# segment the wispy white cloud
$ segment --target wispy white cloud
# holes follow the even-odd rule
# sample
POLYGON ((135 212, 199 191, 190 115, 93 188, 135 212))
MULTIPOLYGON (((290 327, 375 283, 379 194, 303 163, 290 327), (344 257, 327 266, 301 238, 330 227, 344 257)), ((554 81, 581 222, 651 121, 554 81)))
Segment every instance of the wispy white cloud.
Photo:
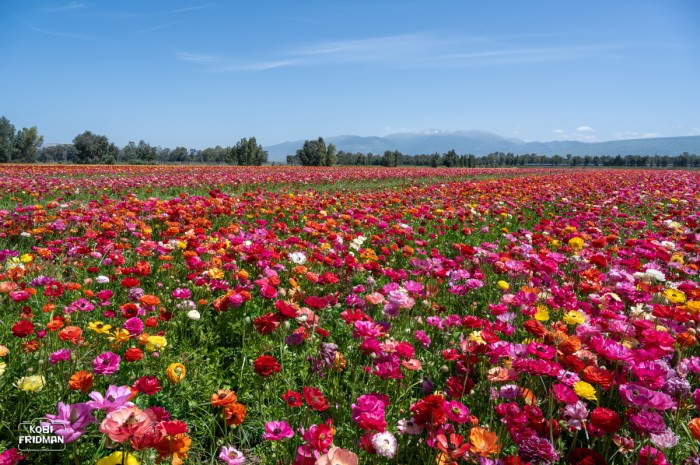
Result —
POLYGON ((43 10, 45 11, 49 11, 56 12, 74 10, 85 8, 86 5, 83 3, 75 1, 73 1, 63 6, 52 8, 48 8, 43 10))
POLYGON ((208 4, 205 4, 207 5, 201 5, 197 6, 187 7, 171 10, 161 12, 160 14, 175 14, 182 13, 199 10, 208 8, 212 5, 208 4))
POLYGON ((182 22, 183 21, 179 20, 178 21, 174 21, 163 24, 157 25, 143 29, 138 32, 142 33, 145 33, 152 32, 166 28, 177 24, 182 23, 182 22))
POLYGON ((599 44, 546 47, 519 47, 508 44, 516 39, 509 36, 448 38, 440 37, 426 33, 415 33, 337 41, 325 41, 272 51, 262 60, 247 60, 243 58, 228 58, 225 66, 220 67, 218 71, 261 71, 276 68, 292 66, 325 66, 341 64, 380 64, 386 66, 419 68, 424 67, 452 67, 497 65, 559 60, 568 60, 585 56, 607 56, 609 51, 642 46, 638 44, 599 44))
POLYGON ((197 54, 183 51, 176 52, 176 56, 178 60, 190 63, 201 64, 222 64, 223 60, 222 58, 216 56, 208 55, 197 54))
POLYGON ((87 40, 95 40, 95 37, 79 34, 67 33, 52 31, 47 30, 36 27, 28 23, 29 28, 37 32, 47 35, 74 39, 87 40))
POLYGON ((578 132, 591 132, 595 131, 592 127, 584 125, 577 127, 576 130, 578 132))

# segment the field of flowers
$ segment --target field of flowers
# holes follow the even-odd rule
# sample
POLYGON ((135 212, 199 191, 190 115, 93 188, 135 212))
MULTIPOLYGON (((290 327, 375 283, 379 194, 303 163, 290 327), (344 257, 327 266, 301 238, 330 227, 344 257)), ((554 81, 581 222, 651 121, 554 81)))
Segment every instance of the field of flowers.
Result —
POLYGON ((0 167, 0 464, 296 464, 456 464, 505 465, 700 464, 700 352, 696 333, 700 319, 700 173, 687 171, 419 169, 344 168, 104 167, 0 167), (19 423, 38 418, 65 442, 63 452, 24 452, 19 423))

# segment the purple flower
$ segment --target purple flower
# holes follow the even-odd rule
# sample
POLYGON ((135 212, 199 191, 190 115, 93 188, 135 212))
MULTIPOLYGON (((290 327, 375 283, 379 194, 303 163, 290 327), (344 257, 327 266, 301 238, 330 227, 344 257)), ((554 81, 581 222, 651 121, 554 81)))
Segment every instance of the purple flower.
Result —
POLYGON ((581 429, 583 426, 583 421, 587 418, 589 413, 585 403, 581 401, 577 401, 576 403, 568 404, 564 407, 561 410, 563 418, 567 421, 567 426, 572 427, 576 429, 581 429))
POLYGON ((619 390, 622 397, 627 403, 640 407, 644 407, 664 411, 676 406, 676 402, 668 394, 648 389, 634 383, 630 383, 620 386, 619 390))
POLYGON ((71 354, 71 350, 64 348, 50 354, 49 360, 52 365, 57 363, 60 361, 66 361, 70 360, 71 354))
POLYGON ((88 403, 66 404, 58 401, 58 411, 57 415, 46 414, 46 418, 51 422, 41 422, 42 426, 51 426, 53 432, 63 438, 64 442, 69 443, 74 441, 84 434, 88 425, 92 423, 96 423, 96 419, 92 414, 90 405, 88 403))
POLYGON ((133 337, 140 335, 143 331, 144 327, 144 324, 140 318, 137 317, 133 317, 126 320, 123 326, 130 334, 133 337))
POLYGON ((93 363, 94 373, 98 375, 110 375, 115 373, 119 369, 121 357, 120 356, 110 351, 108 351, 99 355, 94 359, 93 363))
POLYGON ((648 411, 640 411, 639 413, 631 415, 629 418, 629 426, 630 430, 641 433, 650 433, 659 434, 665 432, 666 426, 662 416, 657 413, 648 411))
POLYGON ((678 444, 680 437, 673 432, 669 427, 664 432, 657 434, 650 434, 650 439, 652 443, 657 447, 661 449, 665 449, 673 447, 678 444))
POLYGON ((266 423, 265 428, 265 432, 262 437, 263 439, 268 440, 277 441, 282 440, 286 438, 290 438, 294 436, 294 432, 290 426, 286 421, 274 421, 266 423))
POLYGON ((131 389, 127 386, 122 386, 118 387, 110 384, 104 396, 100 392, 94 391, 88 395, 93 400, 87 404, 91 407, 89 408, 103 410, 108 413, 118 409, 124 406, 130 406, 134 405, 129 400, 132 394, 131 389))
POLYGON ((532 436, 520 441, 518 453, 519 457, 525 461, 541 464, 550 464, 556 462, 559 458, 552 444, 547 440, 538 436, 532 436))

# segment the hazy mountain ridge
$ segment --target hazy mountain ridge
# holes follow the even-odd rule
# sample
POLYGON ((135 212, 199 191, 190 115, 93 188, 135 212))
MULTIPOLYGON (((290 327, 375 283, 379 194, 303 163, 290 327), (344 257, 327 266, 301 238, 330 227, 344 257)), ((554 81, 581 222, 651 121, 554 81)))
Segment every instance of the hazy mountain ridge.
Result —
MULTIPOLYGON (((414 155, 418 154, 443 153, 453 149, 459 154, 471 154, 483 156, 493 152, 511 152, 516 154, 535 153, 542 155, 589 155, 593 156, 610 155, 678 155, 684 152, 700 154, 700 136, 686 136, 620 140, 588 143, 577 141, 528 142, 518 139, 507 138, 487 132, 474 130, 450 132, 432 129, 418 133, 401 133, 391 134, 383 137, 373 136, 364 137, 352 135, 343 135, 325 138, 326 143, 333 143, 339 151, 382 154, 387 150, 398 150, 405 154, 414 155)), ((297 149, 303 146, 303 139, 264 147, 268 152, 270 161, 285 162, 287 155, 295 154, 297 149)))

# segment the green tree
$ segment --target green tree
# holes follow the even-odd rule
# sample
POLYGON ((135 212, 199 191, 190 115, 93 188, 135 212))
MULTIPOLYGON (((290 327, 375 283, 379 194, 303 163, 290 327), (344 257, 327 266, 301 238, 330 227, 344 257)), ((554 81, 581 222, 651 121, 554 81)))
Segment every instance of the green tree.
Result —
POLYGON ((14 144, 15 146, 16 161, 23 163, 35 163, 39 149, 43 143, 43 136, 39 136, 36 126, 29 128, 24 128, 16 133, 14 144))
POLYGON ((443 164, 447 167, 453 167, 457 166, 459 162, 459 158, 455 150, 453 149, 446 153, 444 157, 443 164))
POLYGON ((5 116, 0 118, 0 163, 10 162, 14 158, 15 148, 15 128, 5 116))
POLYGON ((249 139, 243 138, 231 149, 231 155, 228 161, 241 166, 259 166, 268 161, 268 155, 261 145, 258 144, 254 136, 249 139))
POLYGON ((297 151, 296 155, 303 166, 332 166, 336 161, 336 151, 335 147, 332 143, 327 147, 322 137, 320 137, 316 140, 311 141, 306 140, 302 148, 297 151))
POLYGON ((73 139, 73 144, 76 150, 75 162, 79 164, 90 164, 101 163, 117 156, 118 150, 114 144, 110 144, 107 136, 97 135, 89 131, 84 132, 73 139))

